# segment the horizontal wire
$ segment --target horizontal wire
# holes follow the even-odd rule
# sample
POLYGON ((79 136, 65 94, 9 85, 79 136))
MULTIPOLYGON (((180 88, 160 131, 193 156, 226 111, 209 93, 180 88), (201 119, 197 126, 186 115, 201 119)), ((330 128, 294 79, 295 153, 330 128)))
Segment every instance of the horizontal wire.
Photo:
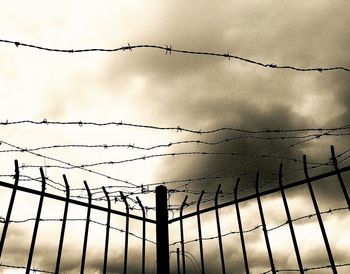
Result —
MULTIPOLYGON (((304 144, 319 138, 334 131, 340 130, 337 128, 332 128, 334 129, 330 129, 316 137, 312 137, 307 139, 287 146, 283 148, 269 154, 267 155, 269 156, 273 156, 281 153, 287 150, 294 149, 302 144, 304 144)), ((219 172, 215 172, 214 175, 221 174, 228 171, 239 167, 239 165, 235 165, 234 167, 223 169, 223 170, 219 172)), ((256 163, 257 162, 262 159, 257 159, 259 160, 254 160, 243 162, 240 163, 241 166, 245 166, 248 164, 256 163)))
POLYGON ((77 125, 81 127, 85 125, 96 126, 122 126, 140 128, 158 130, 168 130, 180 132, 185 132, 203 135, 203 134, 207 134, 216 133, 222 131, 233 131, 243 133, 255 134, 270 133, 286 133, 301 132, 316 131, 320 132, 325 131, 330 131, 350 129, 350 124, 339 127, 331 128, 310 128, 288 129, 276 129, 254 130, 249 130, 237 128, 229 127, 224 127, 208 130, 200 130, 188 129, 180 126, 174 127, 165 127, 150 125, 129 123, 123 122, 105 122, 79 121, 48 121, 46 118, 41 121, 28 120, 10 121, 0 122, 0 126, 5 126, 23 124, 46 125, 77 125))
MULTIPOLYGON (((0 263, 0 267, 3 267, 15 269, 22 269, 27 270, 27 267, 23 266, 19 266, 6 264, 0 263)), ((33 273, 39 272, 40 273, 47 273, 54 274, 55 272, 48 271, 39 269, 39 268, 34 267, 33 269, 33 267, 28 270, 33 271, 33 273)))
MULTIPOLYGON (((267 154, 254 154, 231 152, 220 152, 198 151, 190 151, 188 152, 180 152, 164 153, 158 154, 146 155, 139 157, 117 161, 106 161, 94 163, 90 163, 77 165, 64 166, 58 165, 45 165, 45 168, 73 169, 78 168, 83 168, 99 166, 104 165, 115 165, 144 160, 155 158, 169 157, 184 156, 192 156, 196 155, 203 156, 232 156, 239 157, 258 158, 262 159, 265 158, 269 158, 289 161, 302 163, 303 161, 298 159, 280 156, 276 156, 267 154)), ((21 168, 38 168, 43 167, 40 165, 22 165, 21 168)), ((319 164, 323 164, 318 162, 307 162, 307 164, 319 164)))
MULTIPOLYGON (((349 207, 338 207, 340 208, 328 209, 330 210, 320 212, 321 215, 331 214, 338 211, 349 210, 349 207)), ((313 214, 305 215, 291 220, 292 223, 305 219, 310 219, 318 215, 315 213, 313 214)), ((288 219, 287 221, 283 223, 273 227, 266 229, 268 233, 269 232, 275 230, 289 224, 288 219)), ((260 224, 250 229, 244 230, 242 232, 245 233, 243 234, 252 232, 258 229, 264 227, 260 224)), ((224 237, 231 235, 238 234, 241 233, 238 231, 232 231, 221 235, 224 237)), ((201 239, 205 241, 212 240, 219 238, 219 236, 213 236, 209 237, 204 237, 201 239)), ((184 242, 184 244, 187 244, 199 241, 199 237, 195 239, 189 240, 184 242)), ((177 241, 173 242, 168 245, 171 246, 181 243, 181 241, 177 241)))
MULTIPOLYGON (((26 151, 26 152, 36 156, 39 157, 57 162, 64 164, 68 166, 74 167, 88 172, 93 174, 101 176, 111 180, 117 181, 123 183, 136 187, 138 187, 138 186, 128 181, 119 179, 93 170, 76 166, 70 163, 56 158, 50 157, 40 154, 36 152, 26 151)), ((21 150, 25 150, 23 148, 9 143, 2 140, 0 140, 0 143, 2 143, 14 148, 21 150)))
POLYGON ((350 72, 350 69, 342 66, 328 67, 316 67, 304 68, 288 65, 279 65, 272 63, 264 63, 238 56, 227 53, 218 53, 212 52, 196 51, 177 49, 174 48, 170 45, 163 46, 146 44, 140 45, 129 45, 117 48, 97 48, 75 49, 66 49, 52 48, 46 47, 14 41, 2 39, 0 39, 1 43, 13 44, 18 48, 19 46, 33 48, 39 50, 54 52, 67 53, 99 52, 116 52, 131 51, 134 49, 149 48, 163 51, 167 54, 176 53, 194 55, 201 55, 219 57, 227 58, 229 60, 234 59, 262 67, 276 69, 287 69, 301 72, 314 71, 319 71, 317 72, 340 70, 350 72))
MULTIPOLYGON (((29 222, 34 221, 36 221, 36 218, 26 218, 28 219, 18 220, 11 220, 7 223, 12 224, 20 224, 29 222)), ((63 219, 59 218, 40 218, 39 221, 48 222, 59 222, 63 221, 63 219)), ((66 221, 77 222, 82 221, 86 222, 86 219, 71 218, 67 218, 66 221)), ((110 229, 115 230, 121 233, 126 233, 126 231, 120 228, 115 227, 113 226, 109 226, 110 229)), ((107 227, 107 224, 106 224, 93 220, 88 220, 92 223, 102 226, 107 227)), ((143 237, 139 236, 136 234, 129 231, 128 234, 132 236, 141 240, 143 240, 143 237)), ((153 241, 146 238, 145 239, 146 241, 155 245, 156 243, 153 241)), ((4 218, 0 216, 0 223, 4 223, 6 222, 4 218)))
MULTIPOLYGON (((303 268, 304 272, 323 269, 329 268, 333 268, 332 267, 331 265, 325 265, 323 266, 309 267, 305 267, 303 268)), ((276 269, 275 272, 300 272, 300 270, 298 269, 276 269)), ((335 266, 336 268, 350 266, 350 263, 345 263, 341 264, 335 264, 335 266)), ((267 274, 274 271, 270 270, 268 271, 260 273, 263 274, 267 274)))
MULTIPOLYGON (((303 139, 312 137, 331 136, 349 136, 350 133, 331 133, 322 135, 318 134, 311 134, 299 136, 287 136, 289 135, 271 137, 263 136, 263 137, 251 135, 242 136, 227 138, 219 141, 213 142, 198 140, 186 140, 173 142, 169 142, 165 144, 160 144, 152 146, 146 147, 140 146, 133 144, 94 144, 90 145, 86 144, 58 144, 46 146, 42 146, 33 148, 15 149, 0 150, 0 154, 1 153, 26 152, 33 151, 53 149, 72 148, 101 148, 105 149, 114 148, 123 148, 141 150, 152 150, 160 148, 167 148, 178 145, 189 144, 193 144, 214 146, 228 143, 239 140, 253 139, 254 140, 276 140, 299 139, 303 139)), ((347 153, 346 151, 342 154, 347 153)))

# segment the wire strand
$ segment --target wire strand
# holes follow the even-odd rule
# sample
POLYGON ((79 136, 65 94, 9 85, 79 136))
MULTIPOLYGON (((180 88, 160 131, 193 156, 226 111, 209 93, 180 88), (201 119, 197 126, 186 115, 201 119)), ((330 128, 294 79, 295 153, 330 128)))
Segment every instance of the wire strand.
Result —
POLYGON ((17 47, 27 47, 39 50, 54 52, 65 53, 71 53, 98 52, 118 52, 131 51, 134 49, 144 49, 146 48, 164 51, 166 55, 173 53, 185 54, 190 55, 196 55, 216 57, 221 57, 225 58, 229 60, 232 58, 237 60, 255 65, 266 68, 277 69, 285 69, 297 71, 302 72, 309 72, 313 71, 322 72, 338 70, 350 72, 350 69, 342 66, 328 67, 312 67, 306 68, 298 67, 290 65, 279 65, 272 63, 264 63, 250 59, 242 57, 228 53, 223 53, 200 51, 177 49, 167 45, 165 46, 145 44, 139 45, 130 45, 129 42, 127 46, 115 48, 96 48, 74 49, 63 49, 46 47, 37 45, 8 40, 0 39, 1 43, 13 44, 17 47))

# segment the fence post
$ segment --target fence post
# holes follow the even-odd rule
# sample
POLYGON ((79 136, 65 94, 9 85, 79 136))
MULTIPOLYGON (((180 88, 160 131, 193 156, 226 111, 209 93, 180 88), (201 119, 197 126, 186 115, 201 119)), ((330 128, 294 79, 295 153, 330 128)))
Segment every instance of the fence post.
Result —
POLYGON ((2 253, 6 236, 7 234, 8 227, 10 220, 14 203, 17 189, 18 184, 19 180, 19 173, 18 162, 19 161, 15 160, 15 180, 14 187, 13 187, 10 201, 6 217, 6 220, 5 220, 3 229, 0 242, 0 259, 2 254, 2 253))
POLYGON ((156 187, 156 243, 157 265, 157 274, 170 274, 169 263, 169 246, 168 223, 167 198, 167 188, 161 185, 156 187))

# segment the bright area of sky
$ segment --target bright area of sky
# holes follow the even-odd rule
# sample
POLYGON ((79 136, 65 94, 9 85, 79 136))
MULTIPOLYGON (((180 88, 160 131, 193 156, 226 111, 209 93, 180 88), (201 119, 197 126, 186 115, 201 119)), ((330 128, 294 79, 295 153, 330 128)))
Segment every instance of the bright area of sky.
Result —
MULTIPOLYGON (((301 72, 265 68, 233 59, 177 54, 166 55, 164 50, 144 49, 112 53, 55 53, 0 43, 0 121, 34 120, 63 121, 124 122, 206 130, 222 127, 231 127, 255 130, 301 128, 333 128, 348 125, 350 98, 348 91, 350 73, 342 71, 322 72, 301 72)), ((220 4, 208 1, 181 1, 174 3, 161 3, 157 1, 24 1, 0 2, 0 38, 52 48, 69 49, 98 48, 112 48, 138 44, 169 45, 178 49, 228 53, 266 63, 304 67, 349 67, 350 25, 350 3, 343 1, 234 1, 220 4)), ((22 166, 58 164, 47 158, 52 157, 77 165, 108 161, 120 161, 155 154, 196 151, 223 152, 237 151, 243 154, 275 154, 279 157, 300 158, 305 152, 313 162, 326 162, 329 157, 329 146, 334 143, 338 152, 346 151, 350 142, 346 135, 318 138, 292 149, 285 148, 299 140, 275 142, 254 141, 245 139, 219 148, 195 144, 181 145, 147 151, 128 148, 88 149, 55 149, 36 151, 47 157, 39 157, 21 152, 1 153, 0 161, 3 175, 13 174, 13 160, 17 158, 22 166)), ((217 141, 243 136, 234 132, 204 135, 199 135, 182 132, 111 126, 100 127, 85 125, 64 126, 19 124, 0 127, 1 150, 14 149, 5 143, 27 148, 59 144, 120 144, 150 147, 156 145, 185 140, 217 141)), ((256 171, 260 166, 267 173, 276 170, 281 159, 255 161, 245 157, 191 156, 160 157, 121 164, 96 166, 91 169, 138 185, 177 179, 206 177, 212 175, 233 176, 256 171)), ((123 184, 78 169, 68 170, 48 168, 44 170, 50 178, 62 183, 61 174, 66 173, 72 186, 82 188, 84 178, 92 188, 104 185, 123 184)), ((215 190, 218 181, 207 181, 207 185, 199 185, 193 188, 215 190)), ((20 171, 35 177, 39 176, 38 168, 24 168, 20 171)), ((53 261, 37 260, 38 264, 48 266, 53 261)), ((35 213, 18 212, 17 219, 35 213)), ((144 201, 153 207, 154 200, 145 196, 144 201)), ((272 213, 276 204, 272 198, 269 207, 272 213)), ((308 228, 302 231, 308 238, 312 231, 308 228)), ((91 269, 98 269, 99 262, 94 262, 91 269)), ((259 261, 259 253, 252 248, 255 257, 259 261)), ((65 268, 74 271, 76 264, 65 268)), ((337 230, 338 237, 346 232, 337 230)), ((180 199, 174 199, 173 203, 180 204, 180 199)), ((233 187, 225 184, 227 192, 233 187)), ((209 234, 213 223, 207 225, 209 234)), ((255 272, 261 271, 257 263, 255 272)), ((5 201, 1 215, 6 209, 5 201)), ((3 181, 12 181, 7 176, 3 181)))

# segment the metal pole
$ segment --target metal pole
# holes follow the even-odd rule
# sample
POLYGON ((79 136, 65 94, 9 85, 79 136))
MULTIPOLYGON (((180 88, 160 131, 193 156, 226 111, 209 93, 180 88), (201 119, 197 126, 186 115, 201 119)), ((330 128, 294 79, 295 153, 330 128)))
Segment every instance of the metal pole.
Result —
POLYGON ((125 242, 124 265, 124 272, 122 273, 126 274, 127 273, 127 269, 128 253, 128 247, 129 229, 129 207, 125 196, 121 191, 120 194, 121 196, 126 208, 126 220, 125 237, 125 242))
POLYGON ((143 219, 142 230, 142 274, 145 274, 145 254, 146 236, 146 227, 145 214, 145 210, 139 198, 140 197, 136 197, 137 200, 141 208, 142 212, 143 219))
MULTIPOLYGON (((247 255, 246 250, 244 237, 242 225, 240 213, 239 205, 238 201, 235 205, 236 207, 236 211, 238 223, 240 236, 242 248, 244 261, 246 273, 249 274, 249 269, 247 255)), ((240 180, 238 177, 234 190, 234 197, 237 202, 237 197, 238 187, 240 180)))
MULTIPOLYGON (((199 239, 200 256, 201 262, 201 270, 202 274, 205 274, 204 260, 203 249, 203 243, 202 236, 201 225, 200 214, 198 213, 197 216, 198 231, 199 239)), ((200 203, 202 198, 204 194, 204 191, 202 191, 198 200, 197 205, 197 213, 200 209, 200 203)))
POLYGON ((218 235, 219 246, 221 263, 222 269, 222 273, 225 274, 226 274, 225 264, 224 257, 223 248, 221 231, 219 215, 218 206, 218 196, 220 191, 221 185, 222 184, 219 184, 216 192, 215 199, 215 207, 216 219, 218 235))
POLYGON ((106 232, 105 243, 104 259, 103 268, 103 273, 105 274, 107 273, 108 263, 108 253, 109 239, 110 221, 110 214, 111 204, 110 199, 106 190, 105 187, 102 187, 102 188, 107 200, 108 209, 107 216, 106 232))
POLYGON ((339 173, 339 169, 335 153, 334 147, 332 144, 331 148, 332 160, 335 170, 336 170, 338 179, 342 189, 344 195, 349 209, 350 211, 350 200, 349 195, 348 193, 342 177, 340 171, 339 173))
POLYGON ((183 214, 183 210, 186 204, 186 202, 188 197, 187 194, 181 206, 180 211, 180 229, 181 243, 182 261, 183 270, 183 274, 186 274, 186 270, 185 255, 184 238, 183 220, 182 218, 183 214))
POLYGON ((168 223, 167 198, 167 188, 161 185, 156 187, 156 236, 157 270, 157 274, 170 274, 169 261, 169 246, 168 223))
POLYGON ((0 259, 2 254, 2 253, 6 236, 11 216, 15 198, 16 193, 19 180, 19 173, 18 162, 19 161, 15 160, 15 181, 13 187, 9 205, 6 217, 6 220, 5 220, 1 238, 0 243, 0 259))
POLYGON ((55 272, 57 274, 59 273, 61 257, 63 246, 64 237, 66 224, 68 209, 70 192, 70 188, 66 177, 64 174, 63 177, 66 189, 66 198, 63 216, 61 230, 59 243, 57 257, 56 263, 55 272))
POLYGON ((319 224, 324 241, 329 259, 333 273, 337 273, 337 271, 333 257, 326 232, 319 209, 314 192, 312 186, 311 181, 310 183, 308 172, 307 170, 306 155, 303 155, 304 172, 307 183, 314 207, 319 224))
POLYGON ((256 178, 256 182, 255 187, 256 185, 256 191, 258 204, 260 216, 261 220, 266 244, 271 268, 272 273, 275 274, 276 272, 273 259, 270 245, 267 231, 266 226, 263 210, 259 193, 259 188, 258 184, 259 180, 259 172, 257 172, 256 178))
POLYGON ((92 198, 90 190, 86 181, 84 181, 84 185, 88 194, 88 204, 86 221, 85 232, 84 238, 82 255, 81 266, 81 271, 80 269, 81 274, 84 274, 85 263, 86 255, 87 244, 88 238, 89 226, 90 220, 91 206, 91 202, 92 198))
POLYGON ((46 183, 45 178, 45 176, 42 168, 40 168, 40 170, 42 181, 42 188, 39 202, 36 219, 35 222, 34 227, 31 244, 30 248, 29 253, 26 270, 26 274, 29 274, 31 270, 31 267, 32 259, 34 251, 36 240, 39 224, 41 213, 43 203, 45 188, 46 183))
POLYGON ((286 197, 285 192, 283 188, 282 177, 282 172, 283 166, 281 162, 279 172, 279 184, 281 189, 281 193, 284 206, 288 222, 293 243, 294 248, 297 260, 300 273, 304 273, 304 271, 298 246, 295 234, 291 217, 288 204, 286 197))

